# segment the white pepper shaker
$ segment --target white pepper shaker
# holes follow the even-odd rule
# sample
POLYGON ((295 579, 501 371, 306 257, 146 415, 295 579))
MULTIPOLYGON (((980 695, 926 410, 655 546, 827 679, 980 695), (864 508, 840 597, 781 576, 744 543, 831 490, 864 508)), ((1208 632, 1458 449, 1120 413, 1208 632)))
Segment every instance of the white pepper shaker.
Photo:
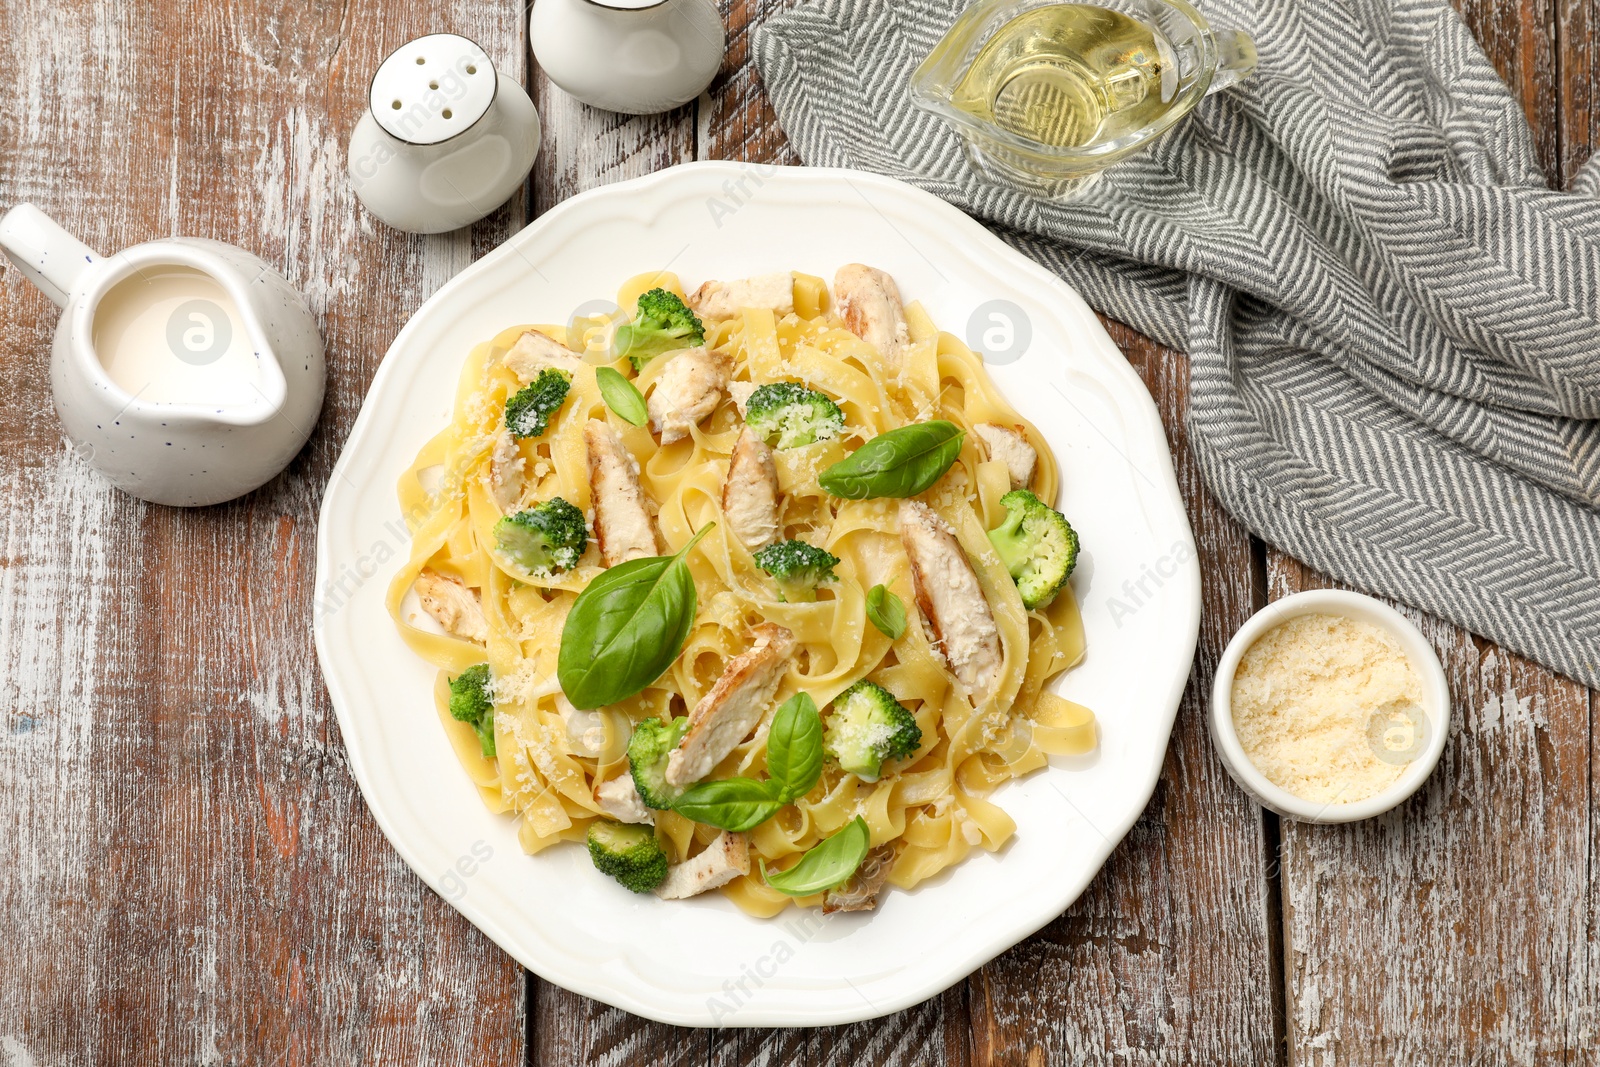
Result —
POLYGON ((650 114, 668 111, 695 99, 710 83, 721 66, 727 38, 714 0, 536 0, 530 18, 530 40, 537 63, 556 85, 580 101, 605 110, 633 114, 650 114))
POLYGON ((498 73, 486 53, 470 39, 452 34, 432 34, 408 42, 385 59, 373 77, 369 92, 369 108, 352 133, 348 150, 348 169, 357 198, 377 217, 394 228, 419 234, 455 230, 487 216, 523 185, 538 152, 542 125, 533 103, 518 83, 498 73))

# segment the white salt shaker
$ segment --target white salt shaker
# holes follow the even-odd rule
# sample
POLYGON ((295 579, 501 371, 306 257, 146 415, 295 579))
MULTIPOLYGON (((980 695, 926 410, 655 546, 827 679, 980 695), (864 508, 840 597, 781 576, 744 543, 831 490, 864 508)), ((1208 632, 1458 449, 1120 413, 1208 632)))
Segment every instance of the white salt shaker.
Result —
POLYGON ((580 101, 605 110, 633 114, 650 114, 668 111, 697 98, 707 87, 721 66, 727 38, 714 0, 536 0, 530 18, 530 40, 537 63, 556 85, 580 101))
POLYGON ((371 81, 368 110, 350 136, 347 167, 358 199, 377 217, 394 228, 410 232, 435 233, 457 229, 487 216, 523 185, 538 152, 542 125, 533 103, 518 83, 498 73, 486 53, 472 40, 453 34, 432 34, 408 42, 385 59, 371 81))

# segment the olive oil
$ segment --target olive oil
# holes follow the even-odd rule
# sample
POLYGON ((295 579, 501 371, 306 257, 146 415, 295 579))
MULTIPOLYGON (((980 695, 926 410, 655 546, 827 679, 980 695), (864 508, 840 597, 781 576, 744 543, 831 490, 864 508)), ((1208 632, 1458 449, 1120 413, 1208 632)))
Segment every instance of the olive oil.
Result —
POLYGON ((1063 3, 1034 9, 1002 25, 982 48, 956 86, 951 102, 957 107, 1017 135, 1053 147, 1082 147, 1152 124, 1175 103, 1177 79, 1176 59, 1169 43, 1150 25, 1117 11, 1090 4, 1063 3))

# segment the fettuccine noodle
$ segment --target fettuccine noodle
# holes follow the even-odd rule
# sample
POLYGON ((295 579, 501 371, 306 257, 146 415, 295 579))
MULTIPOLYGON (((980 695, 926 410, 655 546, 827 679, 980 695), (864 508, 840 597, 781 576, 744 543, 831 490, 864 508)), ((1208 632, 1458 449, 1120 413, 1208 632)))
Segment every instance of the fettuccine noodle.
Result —
MULTIPOLYGON (((832 698, 863 677, 883 685, 914 713, 924 739, 915 755, 889 764, 875 784, 844 772, 830 759, 816 788, 750 833, 751 858, 771 862, 810 849, 861 814, 875 846, 896 846, 889 884, 906 891, 961 861, 975 848, 997 851, 1014 834, 1016 824, 988 798, 1003 782, 1046 766, 1048 755, 1086 752, 1096 744, 1093 715, 1047 690, 1048 683, 1083 657, 1085 637, 1070 586, 1044 609, 1030 613, 985 535, 1005 514, 998 500, 1010 488, 1004 464, 985 458, 981 442, 969 432, 957 463, 922 499, 952 526, 972 562, 998 625, 1004 662, 992 697, 974 708, 938 658, 919 620, 894 500, 841 501, 820 490, 816 476, 868 438, 913 422, 944 418, 969 431, 979 422, 1023 426, 1040 455, 1032 489, 1048 504, 1059 494, 1059 470, 1040 434, 1006 403, 971 350, 913 303, 905 309, 912 339, 897 375, 829 309, 829 291, 822 279, 796 274, 794 314, 748 309, 725 321, 706 321, 706 343, 734 356, 736 381, 800 381, 837 399, 847 419, 841 439, 777 451, 784 537, 808 540, 839 556, 838 577, 816 603, 783 603, 720 511, 723 481, 742 418, 729 397, 685 439, 662 448, 647 427, 630 426, 606 408, 593 369, 604 364, 629 373, 627 360, 611 360, 605 320, 510 328, 474 348, 461 371, 451 424, 426 444, 398 485, 413 536, 410 556, 389 587, 387 604, 406 643, 439 671, 434 696, 442 729, 488 807, 515 816, 526 852, 582 839, 600 813, 595 784, 627 773, 626 745, 635 721, 686 714, 712 686, 729 660, 748 649, 753 625, 774 622, 793 631, 799 646, 772 706, 804 690, 825 713, 832 698), (640 482, 654 505, 665 553, 675 552, 706 524, 717 525, 688 555, 700 604, 687 644, 671 669, 639 695, 593 712, 561 712, 556 660, 564 621, 579 592, 604 570, 593 544, 574 570, 535 582, 496 552, 493 526, 503 513, 559 496, 588 513, 592 507, 583 429, 588 419, 609 420, 640 464, 640 482), (529 328, 547 334, 586 358, 547 433, 520 441, 525 477, 519 501, 503 511, 490 485, 490 453, 518 378, 498 360, 529 328), (479 598, 488 626, 486 643, 450 636, 409 605, 408 593, 424 568, 459 580, 479 598), (495 759, 484 759, 474 730, 448 713, 449 678, 487 660, 493 676, 495 759), (903 599, 912 623, 895 642, 867 620, 866 593, 880 582, 903 599)), ((655 813, 658 840, 674 863, 702 849, 719 832, 663 810, 655 813)), ((751 915, 771 916, 797 900, 765 886, 757 866, 720 890, 751 915)), ((761 776, 765 754, 764 724, 719 764, 711 777, 761 776)), ((631 279, 617 295, 623 309, 655 286, 684 294, 676 276, 660 272, 631 279)), ((647 396, 667 359, 656 359, 633 382, 647 396)))

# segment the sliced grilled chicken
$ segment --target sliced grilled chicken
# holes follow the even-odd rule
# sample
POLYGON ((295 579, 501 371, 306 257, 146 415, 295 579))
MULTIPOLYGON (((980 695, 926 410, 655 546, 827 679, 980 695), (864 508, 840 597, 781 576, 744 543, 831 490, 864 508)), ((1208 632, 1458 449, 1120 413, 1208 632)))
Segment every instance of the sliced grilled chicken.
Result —
POLYGON ((662 899, 684 899, 720 887, 751 871, 747 836, 742 833, 723 832, 703 851, 690 859, 670 867, 666 879, 653 891, 662 899))
POLYGON ((584 365, 582 359, 564 345, 545 334, 531 330, 523 333, 502 358, 503 363, 524 382, 532 382, 544 369, 557 369, 571 374, 584 365))
POLYGON ((688 731, 669 757, 665 776, 669 785, 684 786, 700 780, 752 732, 763 716, 786 670, 796 642, 792 631, 769 622, 753 628, 754 644, 749 650, 731 660, 714 686, 697 704, 690 715, 688 731))
POLYGON ((834 294, 837 308, 848 329, 858 337, 876 347, 887 365, 894 370, 900 366, 902 350, 910 343, 909 327, 896 283, 887 273, 861 264, 848 264, 837 271, 834 283, 834 294))
POLYGON ((748 550, 754 551, 775 541, 779 538, 780 521, 778 476, 772 449, 756 434, 746 426, 740 432, 731 455, 722 495, 722 509, 731 529, 748 550))
POLYGON ((584 426, 593 509, 593 530, 606 566, 613 567, 631 560, 657 554, 654 528, 644 492, 639 482, 637 462, 614 429, 604 422, 592 419, 584 426))
POLYGON ((979 423, 974 426, 974 432, 985 442, 990 459, 1005 463, 1013 490, 1027 488, 1031 482, 1037 461, 1037 452, 1029 442, 1020 426, 1010 427, 992 423, 979 423))
POLYGON ((495 434, 488 471, 488 485, 491 495, 504 513, 510 511, 521 497, 524 481, 525 464, 518 442, 503 425, 495 434))
POLYGON ((596 802, 603 812, 620 822, 634 824, 654 825, 653 814, 640 797, 630 774, 625 773, 621 776, 600 784, 595 789, 596 802))
POLYGON ((1002 650, 993 614, 967 555, 950 526, 924 503, 903 499, 899 509, 902 544, 910 561, 915 599, 931 630, 931 644, 976 704, 988 698, 997 679, 1002 660, 1002 650))
POLYGON ((726 352, 699 346, 658 357, 669 361, 655 383, 647 403, 652 428, 663 446, 688 436, 691 427, 714 411, 727 387, 733 368, 733 358, 726 352))
POLYGON ((477 595, 461 580, 424 568, 413 583, 421 606, 447 633, 481 644, 487 641, 487 622, 477 595))
POLYGON ((867 911, 876 909, 879 896, 888 879, 896 855, 893 845, 883 845, 870 851, 856 871, 846 883, 828 891, 825 896, 822 910, 825 915, 840 912, 867 911))
POLYGON ((746 308, 769 309, 780 315, 792 313, 795 309, 793 294, 793 275, 789 272, 781 272, 728 282, 710 281, 703 284, 689 299, 690 306, 702 318, 725 319, 732 318, 746 308))
POLYGON ((738 410, 741 418, 746 417, 749 400, 758 387, 756 383, 745 381, 731 381, 728 386, 728 391, 738 410))

